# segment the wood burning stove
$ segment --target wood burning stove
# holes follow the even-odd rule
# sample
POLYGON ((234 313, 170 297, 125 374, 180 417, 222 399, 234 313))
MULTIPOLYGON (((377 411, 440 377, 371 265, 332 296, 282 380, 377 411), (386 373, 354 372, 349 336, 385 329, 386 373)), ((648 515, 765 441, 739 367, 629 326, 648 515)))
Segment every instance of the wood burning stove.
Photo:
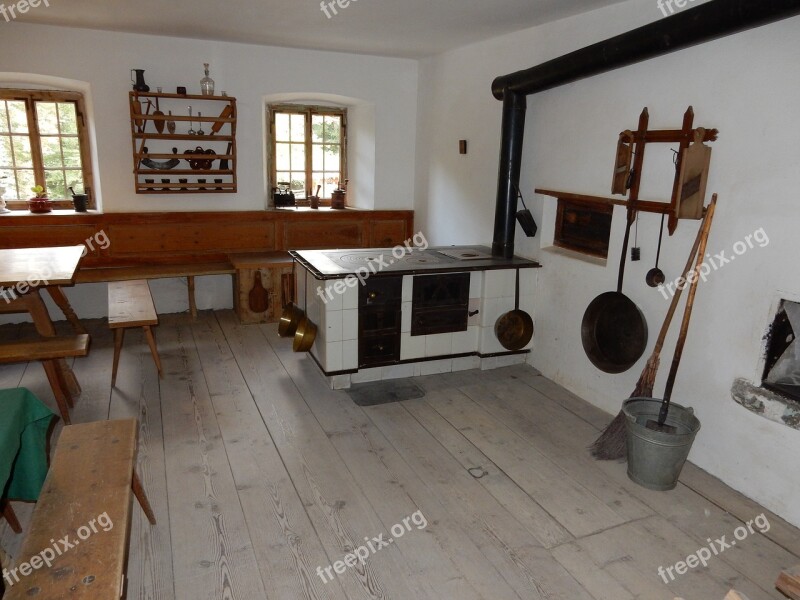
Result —
POLYGON ((492 256, 489 248, 482 246, 453 246, 438 248, 393 248, 290 251, 305 274, 297 278, 299 298, 308 299, 303 308, 311 321, 318 325, 317 336, 308 356, 319 365, 333 389, 341 389, 357 383, 476 368, 496 368, 524 362, 529 348, 511 351, 501 345, 494 330, 497 319, 515 307, 516 271, 520 270, 520 309, 533 312, 532 300, 538 262, 518 257, 507 258, 492 256), (302 291, 308 281, 308 295, 302 291))

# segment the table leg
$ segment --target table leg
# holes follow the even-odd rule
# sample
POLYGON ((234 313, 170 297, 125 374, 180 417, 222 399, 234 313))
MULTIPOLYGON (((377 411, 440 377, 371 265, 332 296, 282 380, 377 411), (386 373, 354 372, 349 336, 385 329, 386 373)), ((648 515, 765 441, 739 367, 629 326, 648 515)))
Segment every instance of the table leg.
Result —
POLYGON ((55 360, 41 360, 42 364, 51 387, 64 423, 68 425, 71 424, 69 412, 69 407, 73 405, 69 396, 64 389, 63 384, 59 375, 55 360))
POLYGON ((123 345, 125 329, 121 327, 114 329, 114 351, 112 367, 112 376, 111 383, 112 389, 115 385, 121 351, 123 345))
POLYGON ((5 518, 13 532, 18 534, 22 532, 22 528, 10 503, 8 500, 0 500, 0 513, 5 518))
MULTIPOLYGON (((24 296, 26 305, 35 325, 37 332, 44 337, 56 337, 56 332, 54 327, 38 289, 34 289, 24 296)), ((65 384, 69 394, 78 396, 81 392, 81 388, 73 372, 64 359, 56 359, 57 369, 65 384)))
POLYGON ((197 318, 197 311, 195 295, 195 281, 194 276, 188 276, 187 278, 188 296, 190 314, 193 320, 197 318))
POLYGON ((77 334, 84 334, 88 333, 78 318, 70 304, 68 299, 64 293, 63 289, 59 286, 48 286, 46 289, 53 300, 61 310, 77 334))

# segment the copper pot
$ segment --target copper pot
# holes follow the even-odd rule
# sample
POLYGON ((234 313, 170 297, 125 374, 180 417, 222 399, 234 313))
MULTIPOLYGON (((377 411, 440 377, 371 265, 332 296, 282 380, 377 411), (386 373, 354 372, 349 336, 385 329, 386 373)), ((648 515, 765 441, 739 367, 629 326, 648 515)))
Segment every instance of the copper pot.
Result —
MULTIPOLYGON (((306 352, 311 349, 315 340, 317 332, 317 326, 308 318, 306 314, 302 314, 294 334, 293 349, 296 352, 306 352)), ((308 269, 305 272, 305 304, 306 312, 308 309, 308 269)))
POLYGON ((310 350, 315 340, 317 332, 317 326, 304 315, 298 325, 294 336, 293 345, 293 350, 296 352, 306 352, 310 350))
POLYGON ((300 322, 305 315, 303 310, 293 303, 289 303, 285 307, 279 320, 278 332, 281 337, 290 337, 294 336, 300 322))
POLYGON ((344 209, 346 205, 345 203, 346 195, 345 190, 341 189, 337 189, 332 192, 331 201, 331 209, 344 209))
MULTIPOLYGON (((188 158, 190 168, 194 170, 210 170, 214 159, 188 158)), ((193 150, 190 149, 185 151, 185 154, 201 155, 203 154, 212 155, 216 155, 215 151, 211 149, 205 150, 202 147, 198 146, 193 150)))

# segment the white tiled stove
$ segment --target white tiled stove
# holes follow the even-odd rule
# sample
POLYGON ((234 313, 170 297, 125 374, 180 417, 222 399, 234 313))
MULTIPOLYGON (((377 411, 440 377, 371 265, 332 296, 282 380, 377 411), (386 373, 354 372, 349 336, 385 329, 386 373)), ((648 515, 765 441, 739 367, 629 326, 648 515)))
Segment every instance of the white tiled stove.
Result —
MULTIPOLYGON (((470 315, 467 330, 462 332, 411 336, 411 316, 413 275, 403 275, 402 286, 400 364, 358 369, 358 326, 359 286, 349 287, 342 284, 342 279, 326 280, 319 279, 303 268, 298 268, 297 287, 299 305, 303 307, 307 299, 307 315, 318 327, 317 337, 310 353, 335 389, 349 388, 351 384, 480 368, 487 369, 523 363, 533 341, 520 352, 510 353, 500 344, 494 332, 494 324, 501 315, 514 309, 516 268, 470 271, 469 311, 470 315), (326 303, 319 294, 319 289, 327 297, 326 303), (306 277, 309 289, 305 291, 306 277)), ((521 267, 519 282, 519 307, 534 317, 533 295, 539 269, 521 267)))

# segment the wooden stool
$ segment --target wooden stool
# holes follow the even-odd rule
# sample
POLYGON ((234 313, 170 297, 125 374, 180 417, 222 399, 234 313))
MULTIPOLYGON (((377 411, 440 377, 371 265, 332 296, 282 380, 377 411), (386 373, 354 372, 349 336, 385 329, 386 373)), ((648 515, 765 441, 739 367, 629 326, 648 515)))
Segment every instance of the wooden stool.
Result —
POLYGON ((64 598, 73 597, 107 599, 123 597, 126 563, 130 534, 131 496, 135 495, 151 524, 155 524, 155 517, 135 472, 138 424, 135 418, 67 426, 61 432, 44 486, 33 513, 30 529, 19 555, 23 557, 33 557, 47 549, 49 564, 42 564, 24 576, 11 569, 6 579, 14 583, 7 588, 4 600, 26 599, 33 596, 44 598, 64 598), (53 550, 54 540, 69 532, 66 545, 57 541, 59 553, 53 550))
POLYGON ((163 377, 161 361, 159 357, 153 332, 151 326, 158 324, 158 319, 147 280, 131 280, 127 281, 112 282, 108 284, 109 321, 109 327, 114 330, 114 354, 112 372, 112 388, 115 384, 119 360, 126 328, 142 326, 143 330, 160 377, 163 377))
POLYGON ((781 573, 776 583, 776 588, 789 598, 796 600, 800 600, 800 565, 781 573))

